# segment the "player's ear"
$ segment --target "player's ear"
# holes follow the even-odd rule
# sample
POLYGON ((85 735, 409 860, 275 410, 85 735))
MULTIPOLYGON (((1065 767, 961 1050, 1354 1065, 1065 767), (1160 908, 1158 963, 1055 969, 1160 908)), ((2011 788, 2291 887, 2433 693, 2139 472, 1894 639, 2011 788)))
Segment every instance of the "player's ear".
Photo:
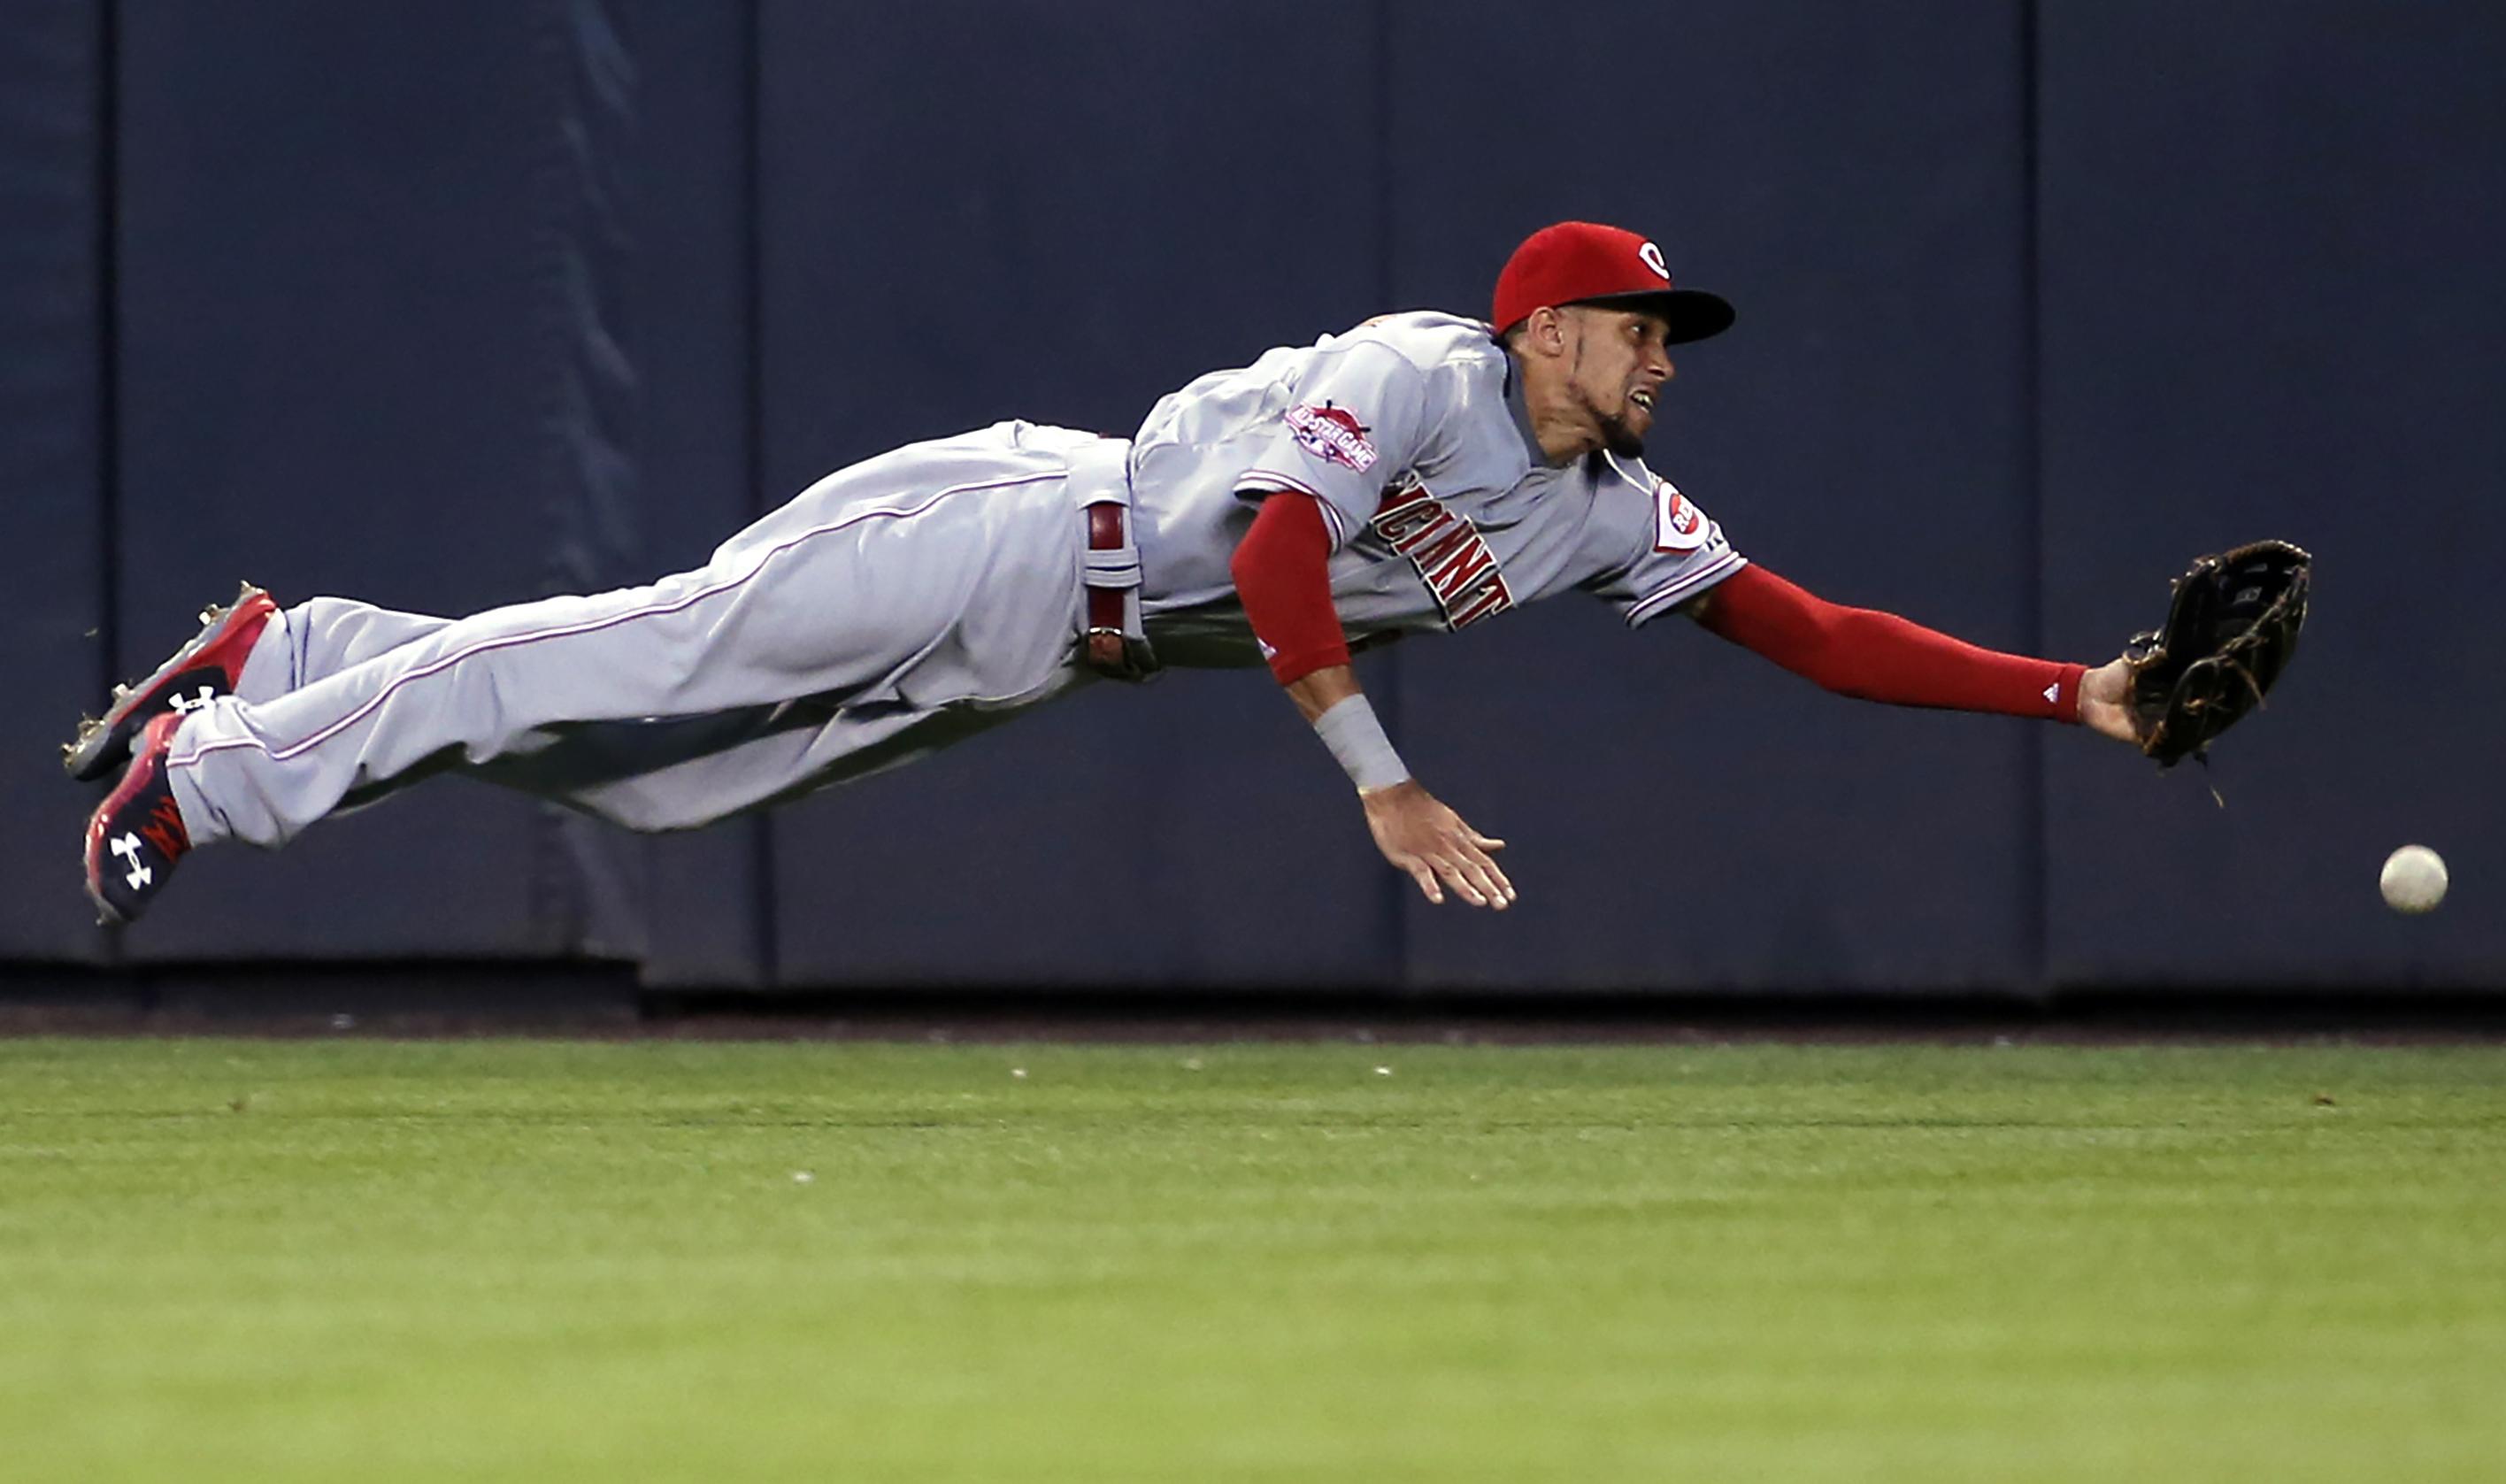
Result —
POLYGON ((1523 321, 1518 344, 1526 353, 1553 358, 1564 354, 1570 338, 1567 316, 1562 309, 1553 307, 1542 307, 1533 310, 1523 321))

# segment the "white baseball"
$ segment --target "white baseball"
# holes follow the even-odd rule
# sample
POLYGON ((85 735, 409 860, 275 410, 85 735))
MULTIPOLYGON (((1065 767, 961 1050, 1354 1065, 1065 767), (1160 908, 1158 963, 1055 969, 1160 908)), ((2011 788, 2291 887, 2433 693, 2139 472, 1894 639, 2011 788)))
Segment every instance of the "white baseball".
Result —
POLYGON ((2379 881, 2385 903, 2398 912, 2415 915, 2431 911, 2442 902, 2449 886, 2448 870, 2441 856, 2428 847, 2408 844, 2392 852, 2384 863, 2379 881))

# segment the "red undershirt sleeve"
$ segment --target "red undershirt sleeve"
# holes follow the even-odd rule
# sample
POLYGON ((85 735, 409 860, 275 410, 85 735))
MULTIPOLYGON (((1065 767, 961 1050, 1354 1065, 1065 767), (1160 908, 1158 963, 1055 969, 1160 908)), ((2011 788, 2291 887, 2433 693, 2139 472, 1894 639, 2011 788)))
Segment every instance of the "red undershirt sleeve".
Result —
POLYGON ((1834 692, 1886 704, 2026 716, 2077 723, 2079 686, 2086 667, 1986 650, 1888 613, 1831 604, 1758 565, 1750 565, 1712 588, 1701 627, 1834 692))
POLYGON ((1327 562, 1333 545, 1317 501, 1307 494, 1283 491, 1268 494, 1231 560, 1231 572, 1249 623, 1277 681, 1284 686, 1317 670, 1350 663, 1350 652, 1331 596, 1327 562))

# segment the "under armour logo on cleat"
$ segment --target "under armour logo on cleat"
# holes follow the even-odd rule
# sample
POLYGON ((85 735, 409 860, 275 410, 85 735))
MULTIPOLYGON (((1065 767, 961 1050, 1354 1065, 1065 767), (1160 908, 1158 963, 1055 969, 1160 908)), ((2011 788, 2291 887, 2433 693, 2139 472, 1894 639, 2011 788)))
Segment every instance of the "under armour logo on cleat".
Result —
POLYGON ((129 863, 125 879, 129 887, 135 890, 147 887, 153 880, 153 871, 140 861, 141 842, 135 833, 127 832, 109 843, 110 853, 124 857, 129 863))
POLYGON ((216 692, 212 686, 202 685, 198 690, 197 700, 177 694, 171 698, 169 704, 172 710, 180 715, 207 707, 215 698, 216 692))

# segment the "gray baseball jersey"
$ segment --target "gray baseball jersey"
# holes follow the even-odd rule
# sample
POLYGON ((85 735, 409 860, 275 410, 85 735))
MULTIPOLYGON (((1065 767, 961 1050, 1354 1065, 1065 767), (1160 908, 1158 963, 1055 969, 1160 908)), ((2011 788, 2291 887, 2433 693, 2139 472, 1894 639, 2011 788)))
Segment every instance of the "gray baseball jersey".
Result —
POLYGON ((1511 358, 1482 322, 1430 311, 1388 315, 1309 347, 1272 350, 1248 368, 1202 377, 1156 406, 1134 439, 1131 468, 1149 631, 1168 664, 1254 663, 1260 657, 1229 576, 1229 561, 1263 494, 1279 489, 1301 491, 1319 500, 1335 545, 1330 567, 1334 604, 1353 644, 1410 630, 1461 629, 1572 588, 1596 594, 1637 626, 1711 587, 1744 564, 1714 522, 1640 461, 1602 454, 1553 467, 1535 441, 1511 358))
POLYGON ((896 451, 832 474, 725 544, 702 566, 653 584, 442 619, 322 597, 290 609, 260 637, 237 690, 187 715, 168 753, 167 775, 192 838, 280 845, 311 822, 448 769, 506 784, 644 830, 689 827, 912 760, 1096 678, 1080 659, 1084 574, 1095 569, 1079 507, 1112 499, 1131 506, 1141 627, 1166 665, 1213 666, 1260 661, 1227 566, 1262 494, 1285 489, 1316 497, 1332 531, 1331 590, 1356 643, 1414 629, 1462 629, 1571 587, 1595 593, 1641 625, 1741 566, 1716 524, 1638 461, 1598 456, 1552 468, 1532 439, 1508 356, 1478 321, 1413 312, 1201 379, 1161 402, 1130 443, 1016 421, 896 451))

